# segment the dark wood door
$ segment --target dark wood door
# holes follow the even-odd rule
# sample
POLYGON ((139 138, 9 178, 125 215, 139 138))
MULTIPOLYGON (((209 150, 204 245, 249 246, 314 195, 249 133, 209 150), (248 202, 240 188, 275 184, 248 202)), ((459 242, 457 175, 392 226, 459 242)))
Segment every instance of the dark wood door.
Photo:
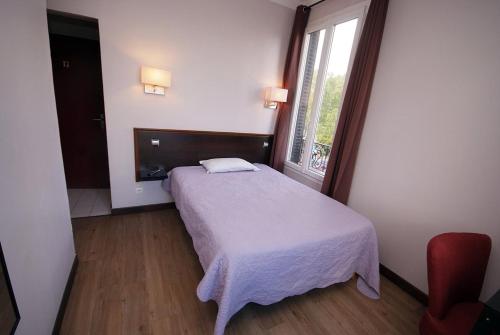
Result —
POLYGON ((99 41, 64 36, 51 34, 50 38, 54 84, 61 142, 67 188, 109 188, 109 176, 103 92, 99 41))

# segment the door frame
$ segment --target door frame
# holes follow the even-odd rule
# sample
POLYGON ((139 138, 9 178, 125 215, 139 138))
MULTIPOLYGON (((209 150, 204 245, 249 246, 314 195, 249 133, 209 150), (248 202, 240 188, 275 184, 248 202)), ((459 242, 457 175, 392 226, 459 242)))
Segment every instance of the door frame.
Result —
MULTIPOLYGON (((80 25, 82 27, 94 26, 96 29, 96 39, 99 44, 99 53, 101 69, 102 99, 105 121, 104 126, 106 142, 105 144, 106 148, 107 169, 106 171, 109 183, 108 187, 111 191, 111 176, 109 164, 109 153, 108 118, 107 118, 104 88, 103 68, 99 24, 99 20, 96 18, 51 9, 47 9, 47 23, 49 35, 53 34, 58 35, 51 31, 51 25, 54 21, 50 19, 56 18, 63 22, 76 26, 80 25)), ((68 33, 68 37, 85 38, 84 36, 72 35, 68 33)), ((62 151, 62 139, 60 138, 61 149, 62 151)), ((58 130, 60 133, 60 126, 58 121, 58 130)), ((54 99, 56 94, 54 89, 54 99)), ((76 34, 73 30, 72 34, 76 34)), ((51 61, 52 63, 52 56, 51 61)))

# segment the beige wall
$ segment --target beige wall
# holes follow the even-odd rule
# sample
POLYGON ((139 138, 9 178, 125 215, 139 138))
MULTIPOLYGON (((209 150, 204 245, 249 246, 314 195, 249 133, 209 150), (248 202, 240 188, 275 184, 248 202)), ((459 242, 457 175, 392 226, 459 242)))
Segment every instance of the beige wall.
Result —
POLYGON ((99 20, 109 155, 112 199, 114 208, 166 202, 170 199, 160 187, 159 182, 140 183, 144 192, 136 195, 132 127, 138 127, 269 133, 273 131, 276 112, 263 107, 263 88, 281 84, 283 68, 294 14, 292 10, 266 0, 218 0, 214 1, 196 0, 173 1, 99 0, 48 0, 48 8, 94 17, 99 20), (145 95, 139 81, 139 71, 141 64, 172 70, 172 87, 168 89, 164 97, 145 95))
POLYGON ((482 298, 488 297, 500 288, 500 83, 500 2, 496 0, 475 1, 461 0, 430 1, 391 0, 378 66, 360 150, 349 205, 374 221, 379 238, 381 262, 422 290, 427 291, 426 270, 426 243, 433 235, 449 231, 469 231, 489 234, 493 240, 493 249, 482 298))
POLYGON ((46 0, 23 1, 9 0, 1 2, 0 9, 0 117, 0 214, 0 237, 21 317, 17 335, 30 334, 50 334, 53 326, 72 263, 75 256, 60 144, 53 87, 46 16, 46 0))

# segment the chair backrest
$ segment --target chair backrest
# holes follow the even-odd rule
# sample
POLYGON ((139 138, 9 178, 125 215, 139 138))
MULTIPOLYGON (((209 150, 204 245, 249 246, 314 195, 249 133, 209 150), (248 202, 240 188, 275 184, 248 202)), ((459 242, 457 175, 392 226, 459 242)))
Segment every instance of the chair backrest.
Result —
POLYGON ((491 240, 489 236, 481 234, 469 233, 446 233, 434 237, 429 241, 427 249, 429 295, 429 313, 434 317, 440 319, 444 318, 448 310, 453 304, 461 302, 477 302, 481 291, 491 249, 491 240))

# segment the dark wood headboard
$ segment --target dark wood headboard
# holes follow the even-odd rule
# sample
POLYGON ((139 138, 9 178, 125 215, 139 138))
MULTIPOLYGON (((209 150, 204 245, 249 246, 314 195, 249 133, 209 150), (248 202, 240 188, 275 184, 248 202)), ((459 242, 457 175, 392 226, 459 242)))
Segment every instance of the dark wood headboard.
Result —
POLYGON ((199 161, 205 159, 228 157, 238 157, 253 163, 259 163, 268 164, 272 147, 273 135, 259 134, 201 131, 134 128, 135 163, 136 181, 158 180, 164 179, 167 172, 176 167, 199 165, 199 161))

